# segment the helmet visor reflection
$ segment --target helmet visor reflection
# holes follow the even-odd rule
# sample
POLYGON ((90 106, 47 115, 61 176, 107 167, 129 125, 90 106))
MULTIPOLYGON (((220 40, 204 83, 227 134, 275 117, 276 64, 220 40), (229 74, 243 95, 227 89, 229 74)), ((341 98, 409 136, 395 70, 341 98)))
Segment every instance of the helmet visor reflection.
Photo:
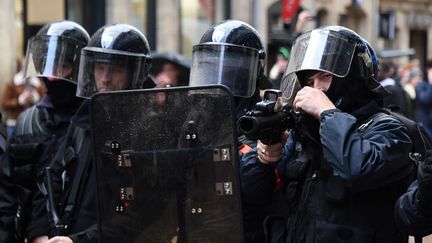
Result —
POLYGON ((290 61, 286 69, 284 76, 288 75, 295 72, 303 70, 316 70, 328 72, 339 77, 344 77, 348 74, 352 60, 356 47, 356 42, 353 40, 337 32, 329 30, 320 30, 314 30, 303 35, 298 38, 292 48, 290 61))
POLYGON ((295 97, 297 93, 302 87, 295 73, 290 73, 292 74, 286 75, 284 76, 281 82, 280 90, 282 91, 283 103, 285 105, 293 106, 293 102, 295 97))
POLYGON ((139 54, 93 47, 87 47, 82 50, 78 81, 77 96, 85 98, 90 98, 94 93, 108 91, 112 91, 128 89, 139 89, 147 77, 149 65, 149 56, 144 54, 139 54))
POLYGON ((192 64, 190 76, 190 86, 198 86, 216 84, 225 85, 231 90, 234 96, 246 97, 250 97, 254 94, 256 87, 256 82, 259 59, 259 52, 255 49, 231 45, 211 44, 207 43, 193 46, 193 51, 192 64))
POLYGON ((57 79, 60 79, 76 83, 77 79, 79 63, 80 50, 84 47, 84 43, 79 42, 68 38, 56 36, 35 36, 30 39, 27 50, 25 68, 25 78, 34 77, 49 77, 57 79))

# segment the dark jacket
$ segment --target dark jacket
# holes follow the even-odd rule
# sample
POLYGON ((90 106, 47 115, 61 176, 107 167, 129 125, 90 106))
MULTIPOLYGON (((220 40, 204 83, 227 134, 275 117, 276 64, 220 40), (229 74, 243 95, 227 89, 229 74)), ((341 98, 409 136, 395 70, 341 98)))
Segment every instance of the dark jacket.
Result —
MULTIPOLYGON (((5 152, 6 148, 6 141, 4 136, 0 133, 0 216, 0 242, 9 243, 17 242, 15 238, 14 239, 15 217, 17 204, 15 192, 16 188, 12 180, 10 164, 5 152)), ((0 117, 1 120, 1 114, 0 117)))
POLYGON ((419 189, 419 185, 418 181, 414 181, 410 186, 407 192, 400 197, 396 204, 395 208, 395 212, 396 222, 399 227, 411 235, 416 236, 422 237, 427 235, 432 234, 432 212, 431 208, 432 202, 432 191, 428 190, 421 193, 419 189))
POLYGON ((398 108, 398 112, 412 119, 414 118, 414 114, 413 105, 411 101, 406 92, 398 82, 393 79, 389 78, 381 81, 379 82, 385 87, 386 91, 387 89, 390 93, 391 94, 383 99, 384 105, 384 107, 387 107, 391 109, 398 108))
POLYGON ((32 208, 32 198, 37 190, 37 182, 35 179, 40 175, 43 168, 50 162, 58 148, 64 136, 70 121, 70 119, 74 112, 73 110, 57 110, 38 105, 29 108, 19 115, 14 132, 8 143, 8 154, 10 157, 12 172, 12 176, 16 185, 16 191, 18 203, 17 233, 21 242, 28 235, 27 228, 32 220, 31 216, 32 208))
POLYGON ((372 115, 379 110, 375 105, 367 105, 349 114, 336 109, 326 111, 321 114, 318 141, 292 132, 285 146, 283 159, 276 165, 262 163, 257 160, 256 149, 246 155, 241 162, 241 183, 244 201, 257 207, 269 204, 276 187, 275 167, 279 172, 284 185, 285 203, 289 206, 290 212, 286 221, 281 221, 280 216, 266 219, 272 229, 277 228, 283 232, 268 232, 272 242, 348 242, 352 243, 381 242, 406 242, 407 238, 396 229, 393 216, 394 203, 407 187, 408 182, 412 176, 412 169, 408 154, 411 148, 411 142, 403 125, 393 117, 386 115, 375 121, 372 115), (285 222, 283 227, 272 227, 275 223, 285 222))
MULTIPOLYGON (((72 119, 66 134, 64 140, 54 158, 50 164, 51 169, 52 185, 56 206, 56 210, 60 218, 60 224, 67 224, 67 229, 62 232, 56 232, 54 229, 52 214, 46 210, 41 210, 38 215, 34 215, 40 219, 33 224, 30 230, 31 238, 43 235, 47 235, 52 237, 58 234, 67 235, 75 242, 97 242, 95 227, 97 221, 96 212, 96 186, 95 173, 92 161, 92 141, 90 129, 89 102, 84 102, 72 119), (72 197, 73 186, 75 182, 79 184, 75 200, 69 203, 68 198, 72 197)), ((43 195, 39 190, 37 198, 44 198, 44 200, 38 200, 36 208, 45 209, 47 195, 43 195)))

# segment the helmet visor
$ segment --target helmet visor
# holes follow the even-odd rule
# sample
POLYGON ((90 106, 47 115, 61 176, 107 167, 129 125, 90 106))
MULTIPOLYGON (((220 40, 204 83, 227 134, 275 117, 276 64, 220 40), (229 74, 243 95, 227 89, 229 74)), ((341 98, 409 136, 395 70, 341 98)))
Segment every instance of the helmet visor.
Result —
POLYGON ((288 105, 292 107, 293 107, 293 102, 295 97, 297 93, 302 87, 295 73, 292 73, 288 75, 285 75, 281 81, 281 84, 280 89, 282 93, 283 103, 284 105, 288 105))
POLYGON ((295 72, 305 70, 316 70, 328 72, 339 77, 344 77, 348 74, 356 47, 356 42, 353 40, 335 31, 318 29, 304 34, 297 38, 292 48, 291 57, 285 72, 284 77, 295 72))
POLYGON ((250 48, 231 45, 211 44, 201 44, 193 46, 193 51, 192 64, 190 76, 190 86, 198 86, 216 84, 225 85, 231 90, 234 96, 245 97, 250 97, 255 93, 257 74, 258 70, 259 56, 258 50, 250 48))
POLYGON ((101 92, 141 88, 147 76, 149 65, 148 63, 149 57, 143 54, 138 54, 92 47, 87 47, 82 50, 81 57, 78 81, 77 96, 85 98, 90 98, 94 93, 101 92))
POLYGON ((25 78, 36 77, 42 77, 65 80, 76 84, 78 74, 80 51, 86 45, 83 43, 75 40, 60 36, 34 36, 29 41, 26 56, 25 69, 25 78))

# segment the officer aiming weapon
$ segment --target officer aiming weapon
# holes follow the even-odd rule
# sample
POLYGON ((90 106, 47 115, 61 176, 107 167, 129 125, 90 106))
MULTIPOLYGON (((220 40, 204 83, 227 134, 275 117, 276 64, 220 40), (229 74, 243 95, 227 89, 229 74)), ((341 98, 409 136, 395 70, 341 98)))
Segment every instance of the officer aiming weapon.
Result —
POLYGON ((239 129, 248 139, 253 141, 260 140, 266 144, 274 144, 280 141, 281 133, 285 130, 295 128, 300 119, 299 114, 295 112, 291 106, 287 104, 284 105, 282 101, 282 92, 275 89, 269 89, 265 91, 263 99, 255 105, 255 109, 247 112, 247 113, 239 118, 237 122, 239 129))

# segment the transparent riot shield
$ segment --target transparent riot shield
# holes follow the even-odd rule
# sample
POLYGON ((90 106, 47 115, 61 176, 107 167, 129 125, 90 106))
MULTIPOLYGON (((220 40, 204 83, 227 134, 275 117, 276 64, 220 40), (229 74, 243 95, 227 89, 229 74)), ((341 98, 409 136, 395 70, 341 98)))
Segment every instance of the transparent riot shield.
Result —
POLYGON ((98 227, 101 243, 124 242, 139 243, 168 242, 191 243, 242 242, 241 208, 238 172, 238 154, 235 128, 233 98, 229 90, 222 86, 186 87, 101 93, 93 96, 91 103, 91 114, 95 153, 95 163, 97 174, 98 210, 98 227))

